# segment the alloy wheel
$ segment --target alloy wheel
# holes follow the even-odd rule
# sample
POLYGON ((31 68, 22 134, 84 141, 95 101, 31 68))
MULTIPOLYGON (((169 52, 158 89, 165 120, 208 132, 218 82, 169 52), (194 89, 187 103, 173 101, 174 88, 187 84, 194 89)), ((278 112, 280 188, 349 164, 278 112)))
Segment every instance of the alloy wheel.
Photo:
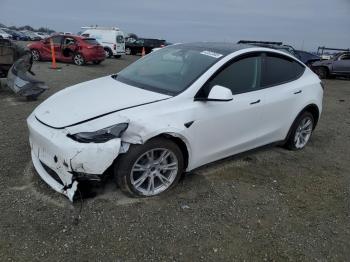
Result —
POLYGON ((32 52, 32 57, 34 61, 38 61, 40 57, 40 55, 38 51, 36 50, 32 50, 31 54, 32 52))
POLYGON ((74 57, 74 63, 77 65, 82 65, 84 63, 84 59, 80 54, 76 54, 74 57))
POLYGON ((151 196, 156 195, 164 191, 170 187, 174 181, 177 175, 179 166, 178 160, 175 154, 171 150, 163 148, 156 148, 148 151, 141 155, 135 162, 131 170, 130 176, 130 180, 133 187, 142 194, 146 196, 151 196))
POLYGON ((307 116, 301 120, 298 127, 297 127, 294 138, 295 147, 298 149, 305 147, 305 146, 309 140, 313 129, 313 120, 308 116, 307 116))

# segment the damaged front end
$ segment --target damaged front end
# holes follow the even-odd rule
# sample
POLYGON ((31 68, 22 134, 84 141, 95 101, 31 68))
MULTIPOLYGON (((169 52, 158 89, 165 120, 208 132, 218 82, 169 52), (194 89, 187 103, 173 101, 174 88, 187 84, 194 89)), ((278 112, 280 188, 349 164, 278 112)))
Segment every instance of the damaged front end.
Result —
POLYGON ((71 134, 68 129, 57 129, 48 127, 36 119, 35 115, 33 114, 28 118, 29 138, 31 149, 32 162, 37 172, 44 181, 56 191, 65 195, 72 201, 73 201, 80 182, 91 181, 100 181, 108 168, 112 165, 118 154, 124 151, 120 138, 114 138, 102 143, 82 142, 77 141, 71 138, 71 134))

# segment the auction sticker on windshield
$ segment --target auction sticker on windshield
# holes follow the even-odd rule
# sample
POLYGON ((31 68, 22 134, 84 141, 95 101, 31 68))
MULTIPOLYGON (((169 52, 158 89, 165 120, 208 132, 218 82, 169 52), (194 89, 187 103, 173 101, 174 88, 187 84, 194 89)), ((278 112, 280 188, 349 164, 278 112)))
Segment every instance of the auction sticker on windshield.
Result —
POLYGON ((215 58, 219 58, 223 56, 222 54, 210 51, 202 51, 201 54, 213 57, 215 58))

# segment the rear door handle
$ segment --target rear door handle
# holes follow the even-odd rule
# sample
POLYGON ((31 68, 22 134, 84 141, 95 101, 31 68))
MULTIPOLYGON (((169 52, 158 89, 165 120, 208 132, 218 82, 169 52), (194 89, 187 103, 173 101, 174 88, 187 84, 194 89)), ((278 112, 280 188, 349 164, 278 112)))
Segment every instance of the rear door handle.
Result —
POLYGON ((250 103, 250 105, 261 103, 259 102, 262 100, 258 99, 257 101, 253 102, 250 103))
POLYGON ((294 94, 298 94, 302 93, 302 90, 301 90, 294 92, 294 94))

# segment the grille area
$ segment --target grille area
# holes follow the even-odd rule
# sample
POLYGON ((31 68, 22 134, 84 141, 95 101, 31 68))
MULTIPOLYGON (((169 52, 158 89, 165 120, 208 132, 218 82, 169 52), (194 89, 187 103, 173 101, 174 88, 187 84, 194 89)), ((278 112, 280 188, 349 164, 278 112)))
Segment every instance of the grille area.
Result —
POLYGON ((59 176, 58 176, 56 172, 42 162, 40 161, 41 164, 47 173, 54 179, 59 183, 62 185, 63 185, 63 183, 59 176))

